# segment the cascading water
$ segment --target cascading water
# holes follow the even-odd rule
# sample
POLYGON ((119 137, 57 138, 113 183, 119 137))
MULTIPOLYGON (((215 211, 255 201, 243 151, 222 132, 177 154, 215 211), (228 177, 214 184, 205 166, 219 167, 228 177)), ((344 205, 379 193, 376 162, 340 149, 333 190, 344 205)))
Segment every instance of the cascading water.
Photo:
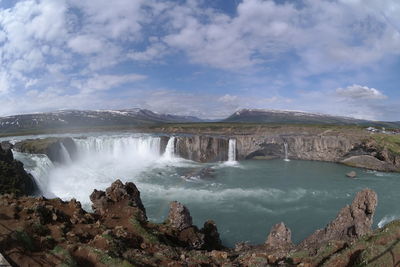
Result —
POLYGON ((288 146, 287 142, 284 142, 284 148, 285 154, 284 161, 285 161, 289 162, 290 160, 288 157, 288 146))
MULTIPOLYGON (((124 181, 132 181, 140 178, 140 174, 153 168, 157 168, 161 158, 160 151, 160 138, 152 136, 92 136, 84 138, 75 138, 73 139, 76 144, 77 150, 76 158, 72 161, 65 147, 61 145, 61 154, 64 161, 60 164, 53 165, 47 156, 30 155, 29 160, 34 162, 31 166, 35 165, 31 171, 42 192, 46 196, 57 196, 64 199, 76 198, 86 204, 90 203, 89 196, 93 189, 104 189, 117 179, 124 181)), ((28 160, 23 160, 24 164, 28 160)))
POLYGON ((72 162, 71 158, 68 151, 65 147, 63 143, 61 142, 60 141, 61 154, 60 152, 62 163, 67 164, 71 164, 72 162))
POLYGON ((175 142, 176 138, 172 136, 172 137, 169 138, 164 155, 164 158, 168 160, 173 159, 175 156, 175 142))
POLYGON ((234 139, 229 139, 229 143, 228 158, 228 162, 236 162, 236 140, 234 139))
MULTIPOLYGON (((307 161, 293 161, 289 164, 281 160, 262 161, 248 160, 237 164, 236 140, 227 140, 224 144, 229 160, 223 163, 198 163, 181 159, 175 154, 174 160, 164 160, 168 156, 174 156, 176 138, 170 137, 165 154, 160 152, 160 144, 161 138, 143 134, 132 135, 121 134, 74 138, 78 150, 70 164, 53 164, 46 155, 36 155, 14 152, 15 158, 22 161, 25 167, 33 176, 45 196, 66 199, 75 198, 80 201, 85 209, 90 209, 89 195, 96 189, 103 190, 117 179, 134 182, 140 191, 149 220, 163 223, 168 213, 170 201, 176 200, 189 206, 195 225, 202 225, 205 220, 213 219, 222 227, 221 236, 227 246, 233 246, 237 242, 249 239, 251 243, 265 242, 265 227, 270 228, 277 221, 283 220, 300 231, 294 231, 293 242, 299 242, 318 227, 325 227, 328 218, 334 218, 338 210, 352 201, 354 195, 359 189, 367 186, 377 191, 381 201, 376 214, 376 224, 382 226, 391 220, 399 217, 400 209, 396 201, 400 184, 400 175, 396 173, 386 173, 358 171, 359 179, 354 180, 343 178, 343 174, 349 171, 350 167, 332 163, 307 161), (184 179, 192 173, 198 173, 202 170, 199 179, 184 179), (312 224, 308 219, 313 218, 312 224)), ((285 148, 285 158, 288 158, 289 146, 282 144, 285 148)))

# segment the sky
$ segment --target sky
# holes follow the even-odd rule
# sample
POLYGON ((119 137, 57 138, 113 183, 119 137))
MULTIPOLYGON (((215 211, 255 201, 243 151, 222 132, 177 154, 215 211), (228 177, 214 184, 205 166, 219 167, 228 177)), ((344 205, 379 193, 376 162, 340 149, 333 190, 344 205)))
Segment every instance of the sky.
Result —
POLYGON ((28 0, 24 1, 0 0, 0 116, 67 109, 107 109, 146 108, 157 112, 197 116, 201 118, 223 118, 242 108, 297 110, 377 120, 400 121, 400 0, 159 0, 28 0))

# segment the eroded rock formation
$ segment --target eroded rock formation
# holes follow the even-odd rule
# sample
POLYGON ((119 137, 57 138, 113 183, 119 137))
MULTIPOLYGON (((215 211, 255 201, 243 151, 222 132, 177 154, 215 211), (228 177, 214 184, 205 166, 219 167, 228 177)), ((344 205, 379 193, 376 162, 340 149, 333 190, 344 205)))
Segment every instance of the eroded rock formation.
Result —
POLYGON ((112 183, 111 187, 107 188, 105 192, 103 191, 94 190, 90 197, 93 204, 92 207, 95 212, 103 216, 128 216, 126 217, 134 216, 143 221, 147 220, 146 213, 145 209, 143 205, 140 197, 140 193, 135 184, 129 182, 125 184, 118 180, 112 183))
POLYGON ((52 199, 25 197, 17 197, 13 195, 0 195, 0 252, 12 266, 54 266, 58 265, 81 266, 269 266, 355 266, 373 262, 377 266, 396 266, 400 258, 400 221, 393 222, 384 228, 371 232, 372 217, 377 203, 376 193, 368 189, 358 193, 352 204, 342 209, 335 220, 324 229, 318 231, 299 245, 292 244, 290 230, 282 223, 273 226, 265 244, 256 246, 243 243, 234 249, 223 248, 215 223, 208 220, 200 231, 192 224, 189 210, 179 203, 175 202, 171 203, 171 212, 167 219, 168 223, 158 224, 152 223, 137 216, 137 210, 144 214, 139 192, 134 184, 117 181, 104 191, 95 191, 91 196, 96 213, 87 213, 75 199, 67 202, 59 199, 52 199))
POLYGON ((170 207, 168 216, 167 221, 172 227, 177 229, 180 231, 192 226, 192 218, 189 211, 185 206, 180 203, 176 201, 174 201, 170 203, 170 207))
POLYGON ((310 248, 314 248, 316 249, 331 241, 350 241, 361 237, 366 234, 370 233, 372 229, 373 218, 378 201, 376 193, 369 189, 365 189, 357 194, 351 205, 348 205, 341 210, 335 219, 331 222, 323 229, 317 231, 306 239, 300 244, 301 247, 310 248))
POLYGON ((291 240, 291 232, 289 228, 287 228, 283 222, 282 222, 273 226, 268 236, 265 244, 269 247, 275 249, 279 249, 290 248, 294 245, 293 244, 291 240))

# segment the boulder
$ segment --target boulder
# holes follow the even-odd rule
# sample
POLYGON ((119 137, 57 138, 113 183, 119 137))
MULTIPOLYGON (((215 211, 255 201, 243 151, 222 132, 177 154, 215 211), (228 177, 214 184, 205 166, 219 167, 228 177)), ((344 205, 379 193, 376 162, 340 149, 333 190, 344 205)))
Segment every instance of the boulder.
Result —
POLYGON ((291 240, 291 232, 289 228, 287 228, 283 222, 282 222, 273 226, 269 234, 265 243, 268 247, 275 249, 280 249, 289 248, 293 246, 293 244, 291 240))
POLYGON ((4 150, 9 150, 13 148, 13 144, 9 143, 11 142, 6 141, 2 141, 0 144, 0 147, 4 150))
POLYGON ((361 155, 357 156, 352 156, 341 161, 341 163, 342 163, 349 166, 363 168, 380 171, 386 171, 384 172, 392 171, 396 171, 396 167, 393 165, 387 162, 379 160, 379 159, 369 155, 361 155))
POLYGON ((346 176, 350 178, 354 178, 358 175, 357 174, 355 171, 351 171, 347 173, 346 176))
POLYGON ((372 189, 365 189, 360 192, 358 192, 351 205, 345 206, 339 213, 336 218, 323 229, 318 230, 313 234, 304 240, 299 246, 306 248, 319 249, 322 245, 332 241, 352 241, 370 232, 373 221, 373 218, 377 204, 377 195, 372 189))
POLYGON ((142 221, 147 221, 146 212, 140 197, 140 193, 136 186, 132 182, 128 182, 124 185, 120 180, 116 180, 105 192, 103 191, 94 190, 90 197, 93 204, 92 207, 95 212, 103 216, 106 215, 113 215, 108 213, 109 210, 117 211, 121 215, 127 216, 136 215, 142 221))
POLYGON ((167 223, 174 228, 179 230, 180 231, 184 230, 184 229, 192 226, 192 218, 188 209, 182 204, 176 201, 174 201, 170 203, 169 215, 168 213, 167 223))
POLYGON ((204 239, 205 243, 203 249, 205 249, 209 251, 214 250, 219 250, 223 248, 222 244, 217 227, 214 221, 210 220, 209 220, 204 223, 203 229, 202 227, 201 231, 204 235, 204 239))

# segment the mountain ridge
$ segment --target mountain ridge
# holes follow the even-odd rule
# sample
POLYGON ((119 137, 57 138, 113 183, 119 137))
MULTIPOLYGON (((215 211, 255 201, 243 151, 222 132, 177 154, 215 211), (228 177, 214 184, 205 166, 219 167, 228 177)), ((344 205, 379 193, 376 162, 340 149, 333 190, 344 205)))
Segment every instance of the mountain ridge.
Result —
POLYGON ((400 122, 373 121, 373 120, 358 119, 350 117, 308 112, 300 111, 282 110, 260 109, 240 109, 227 118, 221 121, 226 122, 259 123, 278 123, 309 124, 322 124, 345 125, 373 126, 380 127, 396 128, 400 127, 400 122))
POLYGON ((13 133, 25 131, 76 129, 103 127, 135 127, 169 123, 200 123, 211 122, 234 123, 259 123, 263 124, 267 123, 290 124, 341 125, 371 126, 375 127, 400 128, 400 122, 386 122, 365 120, 348 117, 331 115, 319 113, 311 113, 302 111, 282 110, 260 109, 242 109, 238 110, 228 117, 224 119, 212 121, 198 118, 194 116, 184 116, 154 112, 148 109, 133 108, 129 109, 107 110, 62 110, 50 112, 23 114, 0 117, 0 133, 13 133))

